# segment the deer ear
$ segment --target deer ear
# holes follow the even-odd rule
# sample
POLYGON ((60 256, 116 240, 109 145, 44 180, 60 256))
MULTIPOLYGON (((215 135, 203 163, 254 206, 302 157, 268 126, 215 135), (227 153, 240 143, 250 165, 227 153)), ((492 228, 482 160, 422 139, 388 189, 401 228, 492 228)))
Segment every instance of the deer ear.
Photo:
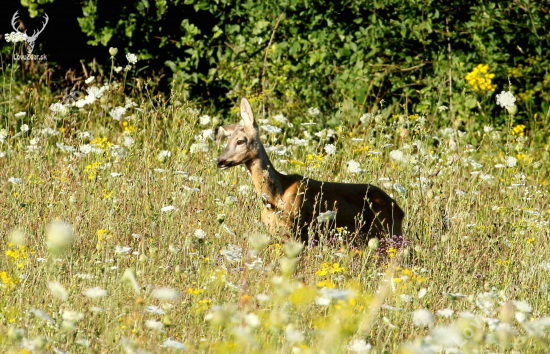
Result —
POLYGON ((240 106, 241 113, 241 117, 243 118, 245 125, 245 127, 251 127, 257 129, 258 127, 255 121, 251 106, 249 102, 246 98, 242 98, 240 106))
POLYGON ((217 137, 217 141, 220 142, 222 142, 225 138, 229 136, 238 128, 239 128, 239 125, 231 124, 227 125, 225 125, 220 127, 218 131, 217 137))

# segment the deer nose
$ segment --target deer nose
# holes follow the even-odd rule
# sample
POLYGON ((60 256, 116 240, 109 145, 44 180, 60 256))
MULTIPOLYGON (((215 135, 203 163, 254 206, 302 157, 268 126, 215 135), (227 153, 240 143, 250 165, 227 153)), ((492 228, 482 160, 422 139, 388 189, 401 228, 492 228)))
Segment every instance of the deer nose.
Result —
POLYGON ((222 161, 219 157, 216 161, 216 164, 218 168, 221 167, 222 167, 223 163, 223 159, 222 161))

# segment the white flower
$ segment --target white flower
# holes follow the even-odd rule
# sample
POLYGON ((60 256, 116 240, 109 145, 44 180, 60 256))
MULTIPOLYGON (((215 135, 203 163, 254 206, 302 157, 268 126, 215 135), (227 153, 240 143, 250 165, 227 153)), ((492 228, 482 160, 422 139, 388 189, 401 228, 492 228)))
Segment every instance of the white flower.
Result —
POLYGON ((11 176, 8 180, 9 183, 16 184, 22 184, 23 182, 24 181, 20 178, 12 177, 11 176))
POLYGON ((60 220, 56 220, 49 225, 47 232, 47 236, 48 244, 51 249, 55 251, 61 251, 71 244, 73 239, 73 233, 72 229, 70 225, 60 220))
POLYGON ((288 121, 288 120, 284 115, 280 114, 279 115, 273 116, 273 119, 278 122, 281 123, 287 123, 288 121))
POLYGON ((314 115, 318 115, 320 113, 319 109, 314 107, 310 107, 308 110, 309 114, 314 115))
POLYGON ((130 53, 129 52, 126 56, 127 59, 130 64, 136 64, 137 62, 137 56, 134 54, 130 53))
POLYGON ((199 118, 199 120, 201 125, 205 126, 211 123, 211 117, 207 115, 204 115, 199 118))
POLYGON ((295 343, 303 341, 304 337, 300 331, 296 330, 292 324, 290 324, 286 327, 285 332, 285 337, 287 341, 291 343, 295 343))
POLYGON ((148 320, 144 323, 147 328, 155 330, 160 331, 162 330, 164 326, 162 323, 162 322, 154 320, 148 320))
POLYGON ((360 118, 360 120, 362 123, 366 123, 367 122, 371 119, 372 115, 371 113, 367 113, 363 114, 360 118))
POLYGON ((31 313, 40 318, 51 323, 55 323, 55 321, 50 315, 43 311, 42 310, 33 308, 32 310, 31 308, 31 313))
POLYGON ((69 111, 69 108, 61 103, 54 103, 50 105, 50 111, 51 109, 54 113, 58 113, 62 116, 66 115, 69 111))
POLYGON ((203 142, 207 140, 207 139, 214 140, 215 140, 215 138, 214 133, 212 129, 205 129, 199 135, 195 136, 195 140, 196 140, 199 142, 203 142))
POLYGON ((77 322, 83 319, 84 318, 84 314, 77 311, 65 310, 62 316, 63 320, 71 322, 77 322))
POLYGON ((194 154, 196 153, 203 152, 208 152, 209 150, 208 144, 201 142, 193 144, 192 144, 190 148, 190 152, 194 154))
POLYGON ((96 76, 91 76, 85 80, 85 83, 88 84, 92 83, 94 81, 95 77, 96 76))
POLYGON ((173 210, 177 209, 175 208, 177 207, 173 206, 169 205, 171 206, 166 206, 161 208, 161 212, 167 212, 173 210))
POLYGON ((20 128, 21 131, 23 132, 27 132, 29 130, 29 126, 27 124, 23 124, 20 128))
POLYGON ((532 308, 530 304, 529 306, 529 303, 525 301, 520 301, 514 300, 513 303, 517 310, 521 312, 528 313, 532 312, 532 308))
POLYGON ((517 162, 517 159, 515 157, 511 156, 506 156, 505 158, 505 162, 508 167, 515 167, 517 162))
POLYGON ((168 347, 181 350, 187 350, 187 348, 185 344, 170 338, 166 340, 161 344, 161 347, 168 347))
POLYGON ((88 144, 84 144, 79 146, 79 151, 84 154, 90 154, 88 153, 92 152, 93 148, 92 146, 88 144))
POLYGON ((132 137, 128 136, 124 136, 122 142, 123 145, 129 148, 130 147, 135 143, 134 139, 132 137))
POLYGON ((13 115, 16 117, 21 117, 26 115, 26 112, 19 112, 13 115))
POLYGON ((316 297, 314 301, 315 301, 315 304, 322 306, 327 306, 331 303, 331 299, 323 297, 316 297))
POLYGON ((451 309, 447 309, 438 310, 436 315, 447 318, 453 315, 454 313, 455 312, 451 309))
POLYGON ((11 42, 15 43, 19 42, 23 42, 27 40, 27 35, 19 32, 12 32, 10 33, 5 35, 5 38, 7 42, 11 42))
POLYGON ((159 155, 157 157, 157 161, 158 161, 162 163, 166 162, 171 156, 171 152, 170 151, 162 150, 164 151, 160 151, 159 155))
POLYGON ((282 132, 282 129, 271 125, 264 125, 260 128, 270 133, 278 133, 282 132))
POLYGON ((145 308, 147 312, 154 314, 162 315, 165 314, 165 311, 161 308, 157 306, 151 305, 147 306, 145 307, 147 308, 145 308))
POLYGON ((181 298, 181 296, 180 292, 174 289, 165 287, 163 288, 158 288, 153 290, 152 292, 152 296, 160 300, 167 301, 173 301, 177 300, 181 298))
POLYGON ((334 155, 336 152, 336 147, 332 144, 328 144, 324 146, 324 148, 325 152, 329 155, 334 155))
POLYGON ((228 244, 225 249, 222 249, 221 254, 230 262, 235 262, 240 261, 240 260, 242 256, 242 248, 236 245, 232 244, 228 244))
POLYGON ((107 86, 102 86, 101 88, 95 87, 97 86, 93 86, 88 88, 87 87, 87 92, 88 96, 94 96, 94 98, 101 98, 104 92, 109 90, 109 87, 107 86))
POLYGON ((443 105, 442 105, 438 107, 438 109, 440 112, 448 110, 448 107, 443 105))
POLYGON ((48 288, 54 297, 55 297, 62 300, 66 300, 68 294, 64 287, 63 288, 62 284, 56 281, 53 281, 48 283, 48 288))
POLYGON ((123 69, 123 67, 119 66, 120 67, 115 67, 114 70, 116 73, 120 73, 123 69))
POLYGON ((309 140, 297 138, 291 138, 287 140, 290 144, 299 145, 307 145, 308 141, 309 140))
POLYGON ((114 178, 123 176, 125 174, 115 172, 111 172, 111 176, 114 177, 114 178))
POLYGON ((484 130, 485 133, 488 133, 494 130, 494 128, 489 126, 484 126, 483 130, 484 130))
POLYGON ((120 121, 122 117, 126 112, 126 108, 124 107, 117 107, 115 108, 109 112, 109 114, 114 120, 119 121, 120 121))
POLYGON ((407 158, 403 152, 399 150, 394 150, 390 152, 389 155, 391 159, 397 162, 402 163, 407 161, 407 158))
POLYGON ((323 213, 320 213, 317 219, 319 222, 329 222, 335 219, 336 215, 336 212, 334 211, 327 211, 323 213))
POLYGON ((107 296, 107 291, 103 289, 98 287, 93 287, 95 288, 90 288, 86 290, 83 294, 88 297, 93 299, 107 296))
POLYGON ((194 236, 199 239, 204 239, 206 236, 206 232, 204 230, 200 229, 196 229, 194 233, 194 236))
POLYGON ((127 246, 116 246, 114 252, 117 254, 128 254, 129 252, 132 248, 127 246))
POLYGON ((501 93, 496 95, 497 103, 500 106, 507 109, 515 105, 516 98, 514 96, 511 92, 507 91, 502 91, 501 93))
POLYGON ((418 293, 418 298, 422 298, 426 295, 427 291, 427 289, 425 288, 421 288, 418 293))
POLYGON ((424 309, 420 309, 413 312, 413 322, 416 326, 421 327, 425 327, 433 325, 434 319, 432 315, 428 310, 424 309))
POLYGON ((348 346, 348 348, 351 353, 364 354, 370 353, 372 346, 362 339, 356 339, 358 340, 353 340, 348 346))
POLYGON ((254 313, 250 313, 246 315, 245 316, 245 323, 249 326, 254 328, 259 326, 260 325, 260 321, 259 317, 255 314, 254 313))
POLYGON ((357 162, 353 160, 351 160, 347 162, 348 166, 348 171, 351 173, 359 173, 363 172, 363 169, 360 168, 360 164, 357 162))

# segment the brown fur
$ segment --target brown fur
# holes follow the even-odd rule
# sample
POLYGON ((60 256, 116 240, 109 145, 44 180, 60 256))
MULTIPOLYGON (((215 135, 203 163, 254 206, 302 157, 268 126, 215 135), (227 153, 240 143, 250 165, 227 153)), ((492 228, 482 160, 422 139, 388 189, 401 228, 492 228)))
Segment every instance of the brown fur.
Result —
POLYGON ((258 128, 249 103, 244 97, 241 102, 241 113, 246 126, 228 125, 221 127, 218 133, 218 140, 229 135, 229 141, 223 153, 217 160, 218 168, 230 167, 244 163, 252 175, 257 193, 266 197, 262 212, 262 220, 272 233, 291 233, 300 237, 303 242, 307 242, 309 229, 320 213, 330 210, 337 211, 335 220, 330 222, 330 228, 345 227, 359 241, 375 236, 402 235, 402 224, 404 213, 394 200, 378 187, 367 184, 357 184, 322 182, 296 174, 285 176, 274 169, 263 146, 260 142, 258 128))

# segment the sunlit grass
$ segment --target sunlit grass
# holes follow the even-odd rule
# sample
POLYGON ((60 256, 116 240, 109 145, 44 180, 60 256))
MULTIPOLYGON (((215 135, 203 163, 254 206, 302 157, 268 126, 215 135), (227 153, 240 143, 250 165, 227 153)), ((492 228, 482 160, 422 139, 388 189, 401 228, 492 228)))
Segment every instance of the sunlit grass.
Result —
MULTIPOLYGON (((180 102, 177 91, 170 98, 123 96, 121 88, 126 72, 113 75, 111 86, 90 81, 88 95, 103 87, 102 96, 78 107, 51 107, 39 99, 32 115, 20 115, 7 130, 3 125, 1 146, 2 256, 0 260, 0 349, 15 352, 157 352, 185 350, 192 352, 373 353, 396 352, 429 353, 452 347, 463 352, 519 351, 537 353, 548 347, 549 281, 548 221, 550 216, 547 147, 533 142, 524 126, 473 130, 473 117, 461 117, 465 125, 436 130, 436 121, 448 112, 433 106, 429 114, 411 116, 383 109, 362 117, 358 124, 345 122, 333 128, 317 124, 290 126, 283 116, 263 117, 261 136, 277 170, 302 174, 322 180, 375 184, 392 194, 406 213, 405 242, 385 239, 360 249, 348 247, 343 230, 325 236, 320 245, 301 247, 268 232, 259 221, 261 202, 244 167, 218 171, 213 161, 224 147, 212 139, 222 117, 207 117, 190 102, 180 102)), ((27 110, 14 99, 13 113, 27 110)), ((310 108, 311 120, 323 112, 310 108)), ((225 119, 232 123, 239 119, 234 115, 225 119)))

